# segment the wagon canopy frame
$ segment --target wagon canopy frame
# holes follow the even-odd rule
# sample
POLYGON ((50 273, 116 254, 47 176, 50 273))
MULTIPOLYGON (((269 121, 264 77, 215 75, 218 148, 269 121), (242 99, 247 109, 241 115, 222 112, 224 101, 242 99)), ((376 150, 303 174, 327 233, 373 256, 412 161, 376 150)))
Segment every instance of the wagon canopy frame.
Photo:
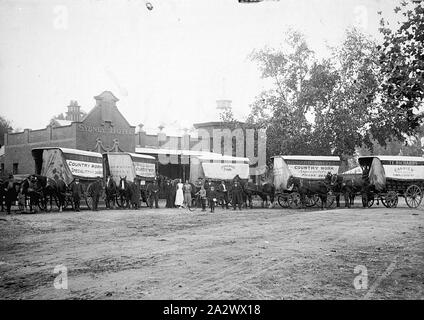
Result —
POLYGON ((98 177, 102 177, 103 175, 102 155, 100 153, 75 149, 58 147, 39 147, 32 149, 32 153, 35 163, 35 173, 41 175, 52 178, 56 175, 63 180, 68 186, 76 178, 87 182, 96 180, 98 177))
POLYGON ((379 155, 375 156, 362 156, 357 159, 361 167, 370 167, 373 165, 374 159, 378 159, 381 163, 384 173, 386 179, 409 181, 417 180, 424 181, 424 157, 400 156, 392 156, 379 155))
POLYGON ((393 207, 397 205, 397 201, 398 196, 403 196, 408 206, 412 208, 418 207, 421 203, 423 198, 424 182, 424 157, 396 156, 374 155, 376 156, 367 156, 359 157, 358 162, 365 172, 363 176, 364 179, 368 178, 370 186, 373 186, 380 196, 384 198, 386 203, 393 204, 393 207))
POLYGON ((243 180, 247 180, 249 177, 249 166, 250 162, 249 158, 243 157, 237 157, 212 153, 207 155, 191 156, 190 159, 190 181, 195 181, 199 178, 209 179, 216 181, 231 181, 237 174, 243 180))
POLYGON ((290 176, 307 180, 323 180, 329 171, 333 174, 338 174, 341 162, 340 156, 320 156, 298 155, 278 155, 272 157, 273 163, 274 184, 278 190, 287 190, 287 183, 290 176))
POLYGON ((147 181, 153 181, 156 176, 156 163, 157 161, 155 157, 138 153, 122 152, 107 152, 102 154, 105 176, 112 175, 116 183, 119 183, 120 176, 126 176, 130 181, 136 177, 140 179, 143 185, 147 181))

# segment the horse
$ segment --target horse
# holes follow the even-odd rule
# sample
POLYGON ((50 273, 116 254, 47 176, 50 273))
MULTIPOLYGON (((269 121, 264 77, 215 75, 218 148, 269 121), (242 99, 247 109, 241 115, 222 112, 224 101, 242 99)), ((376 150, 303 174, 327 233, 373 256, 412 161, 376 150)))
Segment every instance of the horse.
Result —
POLYGON ((346 178, 345 176, 344 180, 346 191, 348 194, 350 207, 354 205, 354 201, 355 195, 360 194, 361 194, 362 198, 362 203, 364 207, 368 207, 368 203, 371 198, 372 195, 375 191, 373 187, 366 181, 361 177, 356 177, 346 178))
POLYGON ((58 176, 54 176, 56 177, 53 179, 48 178, 47 187, 49 188, 53 188, 53 192, 57 199, 58 200, 59 212, 63 212, 62 211, 65 205, 66 197, 66 193, 68 188, 64 180, 59 178, 58 176))
POLYGON ((22 186, 24 194, 28 196, 30 200, 30 212, 32 212, 32 205, 38 206, 46 211, 51 211, 53 207, 53 200, 57 201, 58 208, 61 212, 65 203, 67 187, 65 182, 57 177, 54 179, 47 177, 35 174, 28 176, 23 182, 22 186), (50 204, 50 210, 48 210, 48 204, 50 204))
POLYGON ((29 198, 29 203, 30 213, 37 212, 37 208, 39 205, 43 197, 43 187, 41 183, 36 178, 31 175, 30 174, 21 184, 22 192, 24 193, 25 197, 29 198), (35 208, 35 210, 33 210, 33 205, 35 208))
POLYGON ((112 208, 115 208, 115 204, 116 198, 118 194, 118 188, 115 181, 114 180, 110 175, 107 179, 105 189, 105 196, 106 208, 111 208, 111 202, 112 204, 112 208))
POLYGON ((243 200, 247 208, 247 200, 249 203, 249 207, 252 208, 252 196, 257 195, 262 199, 262 208, 266 207, 264 206, 270 207, 274 205, 275 189, 276 191, 275 185, 270 181, 265 181, 259 185, 252 184, 254 183, 248 182, 242 184, 243 190, 243 200), (268 205, 268 198, 269 197, 270 202, 268 205))
POLYGON ((321 202, 321 209, 324 209, 324 205, 327 201, 327 194, 329 190, 329 186, 325 182, 321 181, 311 181, 291 176, 290 176, 287 183, 287 187, 289 190, 292 186, 300 195, 300 199, 303 209, 306 208, 306 196, 312 196, 316 195, 320 198, 321 202))
POLYGON ((351 188, 348 184, 347 186, 344 180, 343 176, 337 174, 333 174, 329 171, 326 176, 325 181, 330 187, 331 191, 335 194, 336 202, 336 206, 340 208, 340 195, 343 194, 345 203, 345 207, 351 208, 350 198, 349 198, 352 192, 351 193, 351 188))
POLYGON ((127 181, 126 176, 124 177, 120 177, 120 181, 118 187, 118 192, 120 201, 123 208, 130 208, 131 204, 132 190, 133 190, 132 185, 133 182, 127 181))

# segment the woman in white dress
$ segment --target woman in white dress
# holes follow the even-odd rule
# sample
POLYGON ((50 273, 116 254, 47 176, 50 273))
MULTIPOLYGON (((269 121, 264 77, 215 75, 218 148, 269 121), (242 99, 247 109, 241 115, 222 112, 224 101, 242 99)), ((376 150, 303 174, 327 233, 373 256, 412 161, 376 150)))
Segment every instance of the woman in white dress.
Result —
POLYGON ((183 190, 183 185, 181 181, 181 179, 178 180, 176 195, 175 201, 175 205, 180 208, 182 206, 183 206, 184 199, 183 190))

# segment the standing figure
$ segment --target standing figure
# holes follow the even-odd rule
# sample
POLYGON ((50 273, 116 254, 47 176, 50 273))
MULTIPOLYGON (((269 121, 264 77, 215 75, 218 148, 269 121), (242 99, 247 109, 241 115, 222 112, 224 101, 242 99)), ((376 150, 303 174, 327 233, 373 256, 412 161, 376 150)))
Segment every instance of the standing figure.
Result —
POLYGON ((206 209, 206 205, 207 193, 203 185, 200 188, 199 192, 196 193, 196 195, 199 194, 202 207, 202 211, 205 211, 206 209))
POLYGON ((74 206, 74 211, 76 212, 80 212, 80 202, 84 192, 82 185, 80 183, 78 178, 76 178, 74 182, 71 186, 71 190, 74 206))
MULTIPOLYGON (((207 179, 206 178, 204 185, 204 187, 208 196, 209 193, 212 185, 213 185, 211 181, 207 179)), ((209 206, 209 200, 208 200, 209 198, 207 197, 207 201, 208 201, 207 205, 209 206)))
POLYGON ((191 207, 192 199, 191 195, 192 193, 192 187, 188 180, 186 180, 186 184, 185 182, 183 189, 184 195, 184 202, 187 207, 191 207))
POLYGON ((241 185, 238 180, 234 180, 232 191, 233 210, 236 210, 237 204, 239 208, 239 210, 241 210, 242 202, 242 194, 243 190, 241 185))
POLYGON ((172 188, 171 181, 168 179, 166 179, 164 186, 164 190, 166 202, 166 208, 171 208, 173 207, 172 202, 172 188))
POLYGON ((208 195, 209 206, 212 214, 213 211, 214 213, 215 208, 215 204, 217 200, 217 192, 215 190, 214 186, 211 186, 208 195))
POLYGON ((179 180, 178 178, 177 188, 176 192, 175 205, 179 208, 181 208, 183 206, 184 200, 183 189, 183 185, 180 178, 179 180))
POLYGON ((249 179, 245 186, 243 194, 245 194, 245 198, 247 199, 243 199, 243 202, 246 202, 246 206, 247 206, 247 202, 248 200, 248 205, 251 209, 253 208, 252 197, 254 194, 254 192, 258 190, 257 186, 254 184, 252 179, 249 179))
POLYGON ((20 187, 19 189, 19 185, 16 185, 19 191, 18 192, 18 204, 19 210, 20 212, 24 212, 26 205, 26 199, 25 195, 23 191, 23 187, 20 187))
POLYGON ((89 196, 91 197, 93 201, 92 204, 92 211, 98 211, 98 204, 99 200, 102 190, 101 180, 100 177, 98 177, 95 182, 91 183, 89 186, 87 191, 89 196))
POLYGON ((17 193, 14 184, 14 180, 13 175, 10 175, 5 188, 5 202, 6 206, 7 214, 11 214, 11 207, 13 202, 16 201, 17 193))
POLYGON ((139 209, 140 207, 141 190, 140 186, 140 182, 138 178, 134 178, 132 186, 131 198, 131 202, 134 209, 139 209))
POLYGON ((159 208, 158 203, 158 195, 160 188, 159 188, 157 180, 153 180, 155 181, 147 186, 147 190, 149 202, 149 205, 152 209, 153 207, 153 200, 155 203, 155 208, 159 208))
POLYGON ((228 189, 226 186, 224 181, 221 181, 221 183, 218 187, 218 190, 220 197, 221 204, 223 209, 224 209, 224 205, 227 210, 229 207, 228 202, 228 189))

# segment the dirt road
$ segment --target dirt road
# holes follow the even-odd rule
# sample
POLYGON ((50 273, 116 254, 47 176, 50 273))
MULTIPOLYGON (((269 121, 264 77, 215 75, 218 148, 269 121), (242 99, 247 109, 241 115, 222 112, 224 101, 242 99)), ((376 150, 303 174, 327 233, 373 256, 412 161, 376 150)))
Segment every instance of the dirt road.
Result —
POLYGON ((215 214, 173 209, 143 209, 139 211, 117 211, 45 213, 33 215, 28 214, 0 215, 0 298, 9 299, 249 299, 424 299, 424 211, 404 208, 336 209, 325 211, 310 211, 282 209, 259 209, 237 211, 217 209, 215 214), (68 289, 54 289, 54 280, 58 275, 53 270, 58 264, 67 268, 68 289), (367 288, 354 289, 354 278, 364 274, 366 268, 368 283, 367 288), (362 273, 354 274, 355 267, 359 268, 362 273))

